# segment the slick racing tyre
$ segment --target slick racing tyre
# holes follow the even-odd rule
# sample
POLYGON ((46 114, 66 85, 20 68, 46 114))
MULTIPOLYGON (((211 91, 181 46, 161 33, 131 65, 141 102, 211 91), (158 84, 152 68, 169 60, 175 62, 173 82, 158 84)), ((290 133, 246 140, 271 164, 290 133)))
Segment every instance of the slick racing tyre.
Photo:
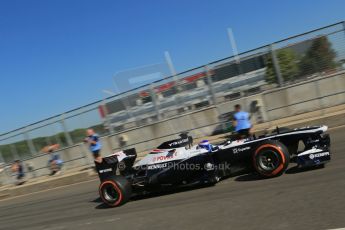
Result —
POLYGON ((266 141, 258 146, 253 156, 253 163, 255 171, 261 176, 265 178, 270 178, 279 176, 283 174, 286 170, 289 164, 290 159, 290 155, 285 145, 278 141, 266 141))
POLYGON ((110 178, 103 181, 102 182, 99 187, 99 193, 102 200, 107 206, 111 207, 115 207, 120 206, 126 203, 131 197, 132 191, 131 186, 127 179, 121 176, 114 176, 110 178))

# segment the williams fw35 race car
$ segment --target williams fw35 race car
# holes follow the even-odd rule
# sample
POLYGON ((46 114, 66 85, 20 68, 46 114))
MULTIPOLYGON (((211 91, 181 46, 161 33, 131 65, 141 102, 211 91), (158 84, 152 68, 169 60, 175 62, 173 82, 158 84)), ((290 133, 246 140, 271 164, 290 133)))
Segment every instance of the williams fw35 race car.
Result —
POLYGON ((214 185, 222 178, 254 172, 264 178, 270 178, 282 175, 287 169, 290 162, 297 163, 298 167, 321 167, 330 161, 330 136, 326 134, 327 126, 318 126, 287 130, 277 128, 273 134, 241 140, 228 140, 218 145, 212 145, 206 140, 194 146, 193 138, 186 133, 181 134, 179 139, 168 141, 163 143, 140 160, 136 161, 137 154, 135 149, 124 150, 103 158, 102 163, 95 163, 101 183, 99 187, 99 193, 102 200, 106 205, 113 207, 123 205, 134 196, 160 191, 166 188, 173 188, 196 185, 214 185))

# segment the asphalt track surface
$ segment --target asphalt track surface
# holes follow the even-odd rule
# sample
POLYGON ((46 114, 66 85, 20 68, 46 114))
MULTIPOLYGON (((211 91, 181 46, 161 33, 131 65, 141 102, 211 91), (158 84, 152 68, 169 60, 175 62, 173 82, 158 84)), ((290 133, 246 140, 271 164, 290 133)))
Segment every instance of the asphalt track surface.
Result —
POLYGON ((121 207, 109 209, 103 207, 99 201, 97 191, 98 181, 92 181, 6 200, 0 202, 0 230, 12 230, 24 229, 28 230, 101 229, 200 229, 272 229, 276 230, 285 229, 332 229, 345 227, 345 126, 331 130, 333 159, 325 168, 301 172, 290 169, 285 175, 274 179, 260 180, 251 174, 227 179, 212 187, 190 190, 132 201, 121 207))

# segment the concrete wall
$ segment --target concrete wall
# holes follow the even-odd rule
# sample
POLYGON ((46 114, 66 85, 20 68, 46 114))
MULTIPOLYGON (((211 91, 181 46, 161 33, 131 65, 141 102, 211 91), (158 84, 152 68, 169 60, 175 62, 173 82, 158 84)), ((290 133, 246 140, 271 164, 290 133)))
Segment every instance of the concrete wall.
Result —
POLYGON ((285 117, 317 110, 345 103, 345 75, 343 72, 342 74, 334 75, 308 81, 274 90, 269 91, 262 94, 266 107, 265 108, 268 120, 274 120, 285 117))
POLYGON ((345 102, 345 94, 340 92, 342 92, 345 90, 345 74, 341 75, 338 75, 334 77, 330 78, 326 78, 319 81, 318 82, 319 90, 321 98, 322 96, 321 104, 326 107, 328 107, 338 105, 345 102), (335 94, 332 96, 324 97, 328 95, 333 95, 331 94, 335 94))

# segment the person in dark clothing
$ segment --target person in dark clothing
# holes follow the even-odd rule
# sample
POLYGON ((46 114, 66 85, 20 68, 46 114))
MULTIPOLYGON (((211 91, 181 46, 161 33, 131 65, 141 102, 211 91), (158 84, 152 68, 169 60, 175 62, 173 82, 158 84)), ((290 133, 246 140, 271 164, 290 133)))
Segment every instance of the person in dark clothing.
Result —
POLYGON ((25 176, 24 168, 22 162, 19 160, 15 160, 11 167, 12 172, 15 173, 17 181, 16 184, 19 185, 23 183, 23 181, 22 181, 25 176))

